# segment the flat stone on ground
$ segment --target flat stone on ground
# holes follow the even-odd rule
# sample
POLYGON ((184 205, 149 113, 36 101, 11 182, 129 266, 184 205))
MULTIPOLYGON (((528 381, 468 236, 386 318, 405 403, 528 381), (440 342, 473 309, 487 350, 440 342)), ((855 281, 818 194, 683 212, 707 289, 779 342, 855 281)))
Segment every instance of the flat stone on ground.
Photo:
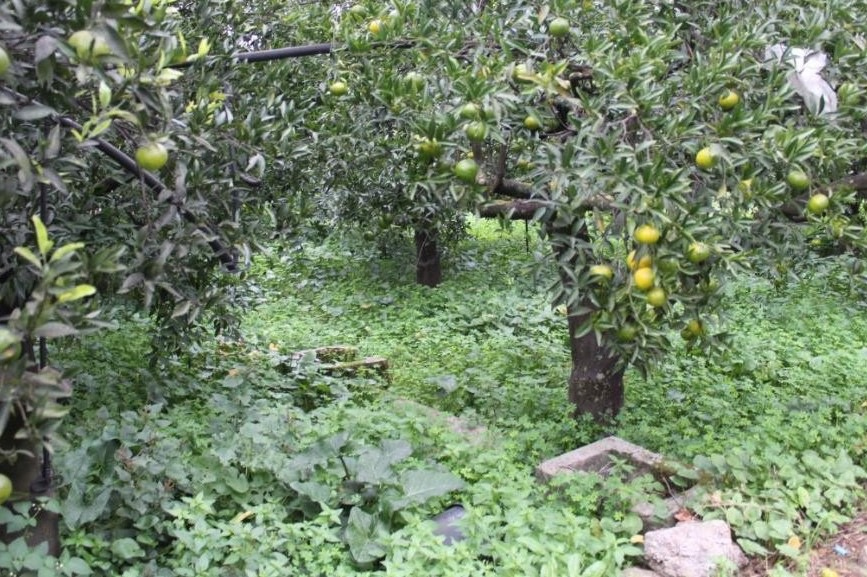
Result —
POLYGON ((644 537, 644 547, 645 559, 650 567, 663 577, 715 577, 721 563, 740 568, 746 565, 748 561, 741 549, 732 541, 730 528, 722 519, 703 522, 685 522, 671 528, 647 532, 644 537))
POLYGON ((610 436, 567 453, 558 456, 541 463, 536 469, 536 476, 539 481, 546 482, 557 474, 581 471, 605 474, 611 465, 611 457, 622 458, 632 463, 635 468, 634 476, 650 473, 663 459, 661 455, 614 436, 610 436))

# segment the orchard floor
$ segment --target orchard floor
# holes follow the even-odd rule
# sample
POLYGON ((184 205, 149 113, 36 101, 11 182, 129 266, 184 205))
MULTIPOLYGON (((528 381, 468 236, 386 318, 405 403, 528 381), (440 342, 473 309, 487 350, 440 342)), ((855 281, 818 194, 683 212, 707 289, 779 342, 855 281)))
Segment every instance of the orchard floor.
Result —
MULTIPOLYGON (((847 523, 835 536, 815 545, 809 556, 808 565, 802 569, 806 577, 867 577, 867 509, 847 523), (828 569, 834 570, 835 574, 822 573, 828 569)), ((767 559, 756 559, 741 573, 741 577, 763 577, 771 574, 767 559)))

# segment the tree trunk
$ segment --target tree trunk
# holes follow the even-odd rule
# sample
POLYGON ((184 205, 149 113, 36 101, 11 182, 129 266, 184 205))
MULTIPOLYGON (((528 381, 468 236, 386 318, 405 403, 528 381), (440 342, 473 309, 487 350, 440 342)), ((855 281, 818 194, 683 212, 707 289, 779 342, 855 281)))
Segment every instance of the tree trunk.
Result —
MULTIPOLYGON (((568 399, 574 406, 575 418, 588 414, 598 422, 603 422, 617 415, 623 405, 624 397, 623 376, 625 368, 616 354, 598 342, 594 330, 578 337, 580 327, 591 317, 595 305, 588 299, 582 299, 573 307, 569 307, 568 323, 572 368, 569 380, 568 399)), ((590 250, 590 240, 584 225, 576 233, 569 222, 556 227, 547 227, 546 234, 551 242, 554 253, 557 257, 561 282, 567 293, 576 290, 570 273, 584 260, 579 258, 580 250, 590 250)))
POLYGON ((597 421, 604 421, 618 414, 624 403, 623 368, 618 367, 619 358, 604 346, 600 346, 593 331, 579 337, 576 336, 578 328, 586 321, 588 315, 574 317, 571 310, 568 319, 572 367, 569 382, 569 400, 575 407, 575 416, 590 415, 597 421))
POLYGON ((436 238, 437 232, 435 228, 431 227, 421 227, 416 229, 415 234, 416 258, 416 277, 417 283, 425 286, 434 287, 438 286, 442 280, 441 259, 436 238))
MULTIPOLYGON (((58 518, 57 514, 42 510, 33 509, 38 505, 34 499, 38 497, 49 497, 53 495, 53 488, 50 482, 46 483, 43 477, 42 464, 42 449, 29 439, 16 439, 15 434, 22 425, 21 418, 14 414, 9 420, 0 440, 0 446, 6 451, 15 449, 29 451, 34 457, 19 456, 14 464, 4 463, 0 471, 11 479, 13 487, 13 497, 4 505, 10 507, 16 501, 33 500, 31 514, 35 514, 36 526, 28 527, 23 534, 28 545, 32 547, 44 542, 48 544, 48 554, 59 557, 60 551, 60 544, 58 518)), ((22 533, 8 533, 3 525, 0 525, 0 541, 7 544, 19 537, 22 533)))

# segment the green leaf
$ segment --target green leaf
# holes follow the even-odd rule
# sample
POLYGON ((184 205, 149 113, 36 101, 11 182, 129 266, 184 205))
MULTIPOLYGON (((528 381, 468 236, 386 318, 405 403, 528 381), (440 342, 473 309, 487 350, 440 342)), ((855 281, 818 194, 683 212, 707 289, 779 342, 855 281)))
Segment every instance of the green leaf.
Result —
POLYGON ((752 556, 764 556, 768 554, 768 550, 760 544, 752 540, 742 538, 737 540, 737 542, 746 554, 752 556))
POLYGON ((312 482, 294 482, 290 483, 290 487, 301 495, 305 496, 317 503, 329 504, 332 499, 332 490, 328 485, 310 481, 312 482))
POLYGON ((47 256, 53 246, 53 242, 49 240, 47 229, 41 219, 38 215, 33 215, 32 220, 35 229, 37 241, 37 246, 43 257, 47 256))
POLYGON ((464 487, 463 481, 452 473, 445 471, 417 470, 405 471, 401 476, 401 481, 403 496, 393 501, 391 505, 394 510, 398 510, 410 504, 423 502, 433 497, 444 495, 452 491, 459 490, 464 487))
POLYGON ((359 454, 356 467, 356 480, 367 483, 379 483, 393 478, 394 474, 391 468, 392 465, 410 456, 412 452, 412 447, 408 442, 401 440, 384 442, 380 448, 370 448, 359 454))
POLYGON ((16 247, 12 250, 20 257, 26 260, 35 266, 41 268, 42 264, 38 257, 27 247, 16 247))
POLYGON ((732 526, 737 527, 743 524, 744 518, 742 512, 736 508, 732 507, 725 510, 726 521, 732 526))
POLYGON ((63 572, 67 575, 80 575, 85 576, 92 575, 92 571, 86 562, 82 559, 78 557, 72 557, 63 562, 63 572))
POLYGON ((51 116, 55 114, 55 112, 52 108, 42 105, 28 105, 14 112, 14 116, 16 119, 26 121, 32 121, 37 120, 51 116))
POLYGON ((84 248, 85 244, 82 242, 72 242, 74 243, 69 243, 60 247, 51 254, 50 262, 56 262, 61 260, 78 250, 84 248))
POLYGON ((73 327, 63 323, 52 321, 39 326, 34 332, 34 336, 49 339, 60 338, 77 334, 78 331, 73 327))
POLYGON ((60 303, 73 302, 92 295, 96 293, 96 289, 94 286, 87 284, 82 284, 74 287, 61 293, 57 296, 57 301, 60 303))
POLYGON ((367 513, 355 506, 350 512, 344 535, 345 540, 350 549, 350 553, 355 561, 362 564, 371 563, 385 556, 386 550, 380 541, 388 536, 388 530, 376 516, 367 513))
POLYGON ((138 543, 133 538, 123 538, 113 542, 111 546, 111 550, 113 554, 123 560, 128 560, 145 556, 145 553, 138 543))

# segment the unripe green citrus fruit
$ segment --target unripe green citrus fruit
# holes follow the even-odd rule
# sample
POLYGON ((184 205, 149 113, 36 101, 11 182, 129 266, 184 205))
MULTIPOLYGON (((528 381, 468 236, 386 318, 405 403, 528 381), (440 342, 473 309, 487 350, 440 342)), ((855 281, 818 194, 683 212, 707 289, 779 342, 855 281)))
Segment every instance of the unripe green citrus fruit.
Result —
POLYGON ((570 28, 569 21, 562 17, 558 17, 551 21, 548 28, 548 31, 551 36, 557 38, 562 38, 569 34, 570 28))
POLYGON ((807 208, 810 213, 817 215, 822 214, 829 206, 830 202, 828 196, 822 193, 818 193, 811 196, 807 204, 807 208))
POLYGON ((740 102, 740 98, 737 92, 731 90, 727 90, 724 94, 720 96, 718 101, 719 105, 724 111, 728 111, 733 109, 740 102))
POLYGON ((799 192, 807 189, 810 185, 810 177, 803 171, 798 169, 794 169, 789 171, 786 178, 787 182, 792 189, 799 192))
POLYGON ((141 168, 152 171, 158 170, 164 166, 168 159, 168 152, 164 145, 158 142, 152 142, 141 146, 136 150, 135 157, 136 161, 141 168))
POLYGON ((651 306, 656 307, 661 307, 665 305, 667 301, 667 295, 664 289, 658 287, 652 289, 648 292, 646 297, 647 301, 651 306))
POLYGON ((339 81, 334 81, 329 87, 329 91, 332 95, 336 96, 340 96, 344 95, 348 93, 348 86, 345 82, 339 81))
POLYGON ((480 141, 484 140, 487 134, 487 125, 483 122, 479 121, 475 121, 466 126, 465 132, 470 141, 480 141))
POLYGON ((613 276, 613 271, 610 266, 601 264, 597 264, 590 267, 590 274, 594 277, 600 279, 610 280, 613 276))
POLYGON ((467 158, 460 161, 455 165, 454 170, 455 175, 461 180, 468 183, 474 183, 479 169, 478 164, 472 159, 467 158))
POLYGON ((711 255, 711 249, 707 244, 700 242, 694 242, 689 245, 687 252, 687 257, 689 261, 695 264, 698 264, 708 259, 711 255))

